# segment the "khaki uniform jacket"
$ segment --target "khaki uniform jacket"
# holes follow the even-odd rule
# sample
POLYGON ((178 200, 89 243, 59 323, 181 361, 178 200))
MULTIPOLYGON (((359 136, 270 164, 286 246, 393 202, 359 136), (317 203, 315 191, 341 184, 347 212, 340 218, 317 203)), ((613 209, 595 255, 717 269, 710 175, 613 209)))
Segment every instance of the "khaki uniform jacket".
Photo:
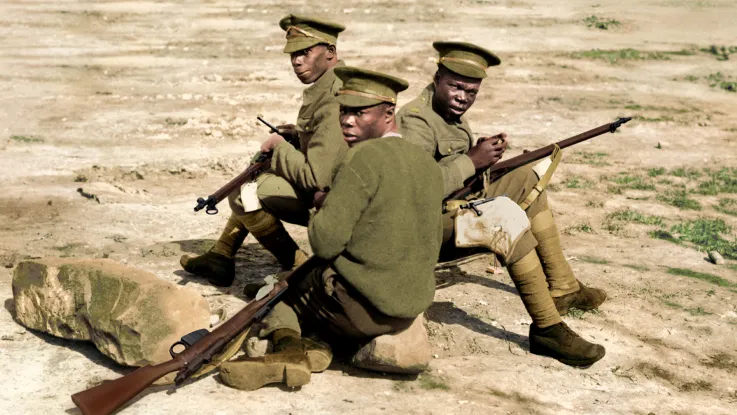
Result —
MULTIPOLYGON (((334 168, 344 156, 348 148, 343 138, 339 120, 339 105, 334 96, 343 83, 336 76, 333 69, 330 69, 313 84, 304 90, 302 105, 299 111, 296 126, 299 137, 299 149, 286 142, 280 144, 275 148, 272 156, 271 167, 277 175, 283 177, 301 192, 310 193, 330 186, 334 168)), ((345 66, 340 60, 336 66, 345 66)))
POLYGON ((408 318, 415 317, 429 307, 433 300, 435 288, 434 268, 437 261, 442 240, 441 208, 442 204, 442 177, 437 163, 418 147, 397 136, 387 136, 359 143, 350 149, 339 168, 334 181, 321 209, 314 215, 308 227, 309 242, 316 256, 333 261, 332 267, 354 288, 382 313, 393 317, 408 318))
POLYGON ((475 174, 475 168, 472 161, 466 154, 473 144, 473 137, 471 129, 465 118, 461 117, 459 123, 448 123, 432 109, 432 101, 434 93, 434 85, 430 83, 416 99, 402 107, 398 113, 399 130, 403 137, 412 143, 419 146, 434 157, 441 169, 443 182, 443 197, 447 196, 454 191, 463 187, 464 181, 475 174))

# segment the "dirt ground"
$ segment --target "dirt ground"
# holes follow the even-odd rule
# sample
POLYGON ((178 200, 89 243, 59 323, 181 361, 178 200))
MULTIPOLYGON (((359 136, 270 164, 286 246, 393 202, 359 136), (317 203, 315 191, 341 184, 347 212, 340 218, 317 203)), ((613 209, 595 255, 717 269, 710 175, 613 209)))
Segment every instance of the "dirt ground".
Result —
MULTIPOLYGON (((429 372, 417 378, 373 374, 338 363, 296 392, 272 386, 250 393, 227 388, 213 376, 177 388, 153 388, 123 411, 132 414, 342 414, 346 413, 473 414, 504 413, 737 414, 737 117, 737 4, 732 0, 564 1, 520 0, 436 1, 285 1, 8 1, 0 3, 0 267, 0 370, 0 414, 78 413, 69 396, 92 383, 127 371, 107 361, 91 346, 26 330, 12 319, 12 268, 25 257, 108 257, 152 272, 168 281, 197 288, 215 308, 226 307, 231 314, 243 305, 242 286, 277 271, 277 263, 249 237, 238 256, 237 284, 227 290, 211 287, 181 271, 177 260, 182 253, 205 251, 230 215, 226 202, 215 217, 191 211, 198 196, 206 196, 238 172, 268 133, 254 118, 260 113, 275 123, 295 122, 302 89, 281 50, 285 37, 276 22, 287 13, 318 14, 349 26, 340 38, 339 53, 348 64, 389 72, 410 80, 411 88, 400 96, 400 105, 409 101, 430 81, 435 65, 434 40, 468 40, 496 51, 504 63, 492 69, 468 118, 478 135, 507 131, 515 155, 628 115, 635 118, 620 130, 567 150, 549 192, 567 256, 580 281, 606 290, 610 297, 598 312, 569 314, 564 320, 581 335, 606 347, 607 357, 588 369, 575 369, 528 352, 529 320, 507 274, 486 274, 487 258, 439 271, 436 298, 426 317, 435 355, 429 372), (727 259, 725 266, 709 263, 702 246, 717 247, 727 259)), ((288 227, 307 250, 305 229, 288 227)))

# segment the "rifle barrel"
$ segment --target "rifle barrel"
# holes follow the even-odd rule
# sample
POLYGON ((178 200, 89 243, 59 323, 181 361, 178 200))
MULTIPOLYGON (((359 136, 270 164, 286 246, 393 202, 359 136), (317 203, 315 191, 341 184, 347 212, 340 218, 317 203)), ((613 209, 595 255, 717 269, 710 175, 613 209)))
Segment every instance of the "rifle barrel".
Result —
MULTIPOLYGON (((571 146, 598 136, 608 132, 614 133, 621 125, 631 120, 631 117, 623 117, 612 123, 608 123, 574 136, 538 149, 511 158, 494 164, 488 168, 489 174, 491 179, 495 179, 514 169, 549 156, 554 150, 556 145, 561 149, 571 146)), ((466 181, 465 186, 449 195, 445 200, 462 199, 473 192, 474 187, 482 180, 483 170, 466 181)))

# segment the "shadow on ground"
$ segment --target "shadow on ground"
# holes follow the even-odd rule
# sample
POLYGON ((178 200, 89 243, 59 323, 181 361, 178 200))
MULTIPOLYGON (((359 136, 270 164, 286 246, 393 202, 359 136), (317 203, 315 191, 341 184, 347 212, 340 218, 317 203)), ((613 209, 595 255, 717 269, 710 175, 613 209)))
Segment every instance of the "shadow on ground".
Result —
POLYGON ((446 301, 441 302, 435 302, 430 306, 426 312, 428 320, 438 323, 448 325, 460 325, 478 333, 514 343, 518 345, 525 350, 529 349, 527 337, 521 336, 517 334, 489 324, 475 317, 470 315, 465 311, 456 307, 452 302, 446 301))

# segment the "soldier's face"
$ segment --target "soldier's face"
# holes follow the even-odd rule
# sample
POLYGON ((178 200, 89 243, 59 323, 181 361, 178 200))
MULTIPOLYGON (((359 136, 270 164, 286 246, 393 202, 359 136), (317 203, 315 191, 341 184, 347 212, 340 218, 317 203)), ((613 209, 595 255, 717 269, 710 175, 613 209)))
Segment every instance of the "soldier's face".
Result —
POLYGON ((330 67, 330 63, 335 57, 335 49, 326 45, 319 44, 309 48, 297 51, 290 54, 291 62, 294 72, 300 81, 304 84, 310 84, 316 82, 330 67))
POLYGON ((481 79, 471 78, 460 75, 442 68, 436 73, 434 81, 435 89, 435 94, 433 98, 433 108, 441 117, 447 121, 457 121, 474 103, 481 84, 481 79))
POLYGON ((383 136, 387 129, 394 120, 394 107, 383 104, 379 104, 374 106, 357 108, 353 107, 340 106, 340 122, 344 139, 351 147, 362 141, 383 136))

